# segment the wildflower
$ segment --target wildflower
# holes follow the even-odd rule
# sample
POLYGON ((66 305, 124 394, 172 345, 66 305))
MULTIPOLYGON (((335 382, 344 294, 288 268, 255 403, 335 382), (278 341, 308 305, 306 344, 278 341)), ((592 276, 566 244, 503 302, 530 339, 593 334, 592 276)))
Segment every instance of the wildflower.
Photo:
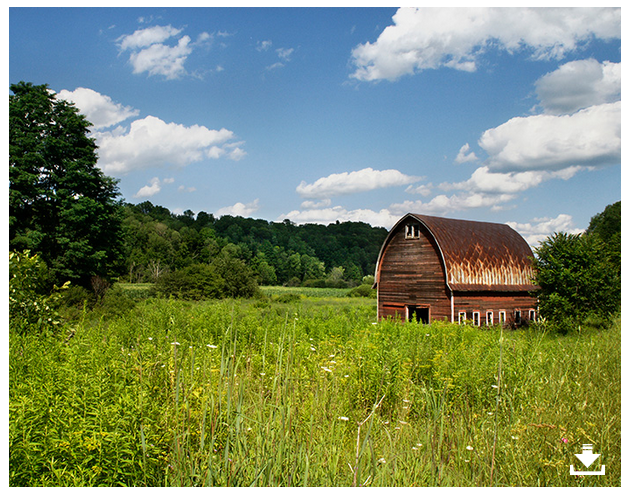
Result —
POLYGON ((312 352, 315 352, 316 350, 314 346, 311 346, 310 349, 312 352))
POLYGON ((337 418, 340 420, 343 421, 349 421, 349 418, 344 416, 341 416, 337 418))
POLYGON ((407 399, 403 399, 403 402, 405 403, 409 403, 411 402, 407 399))
POLYGON ((380 458, 377 462, 380 464, 386 464, 386 460, 384 458, 380 458))
POLYGON ((493 415, 493 412, 488 412, 488 415, 491 416, 493 415))
POLYGON ((175 346, 180 345, 180 343, 175 341, 176 342, 173 342, 170 344, 175 346))
POLYGON ((496 389, 499 387, 496 385, 491 385, 491 387, 496 389))
POLYGON ((409 423, 401 420, 398 422, 403 425, 407 425, 409 423))
POLYGON ((335 354, 332 354, 328 357, 330 358, 334 358, 335 356, 335 354))
POLYGON ((474 450, 472 446, 469 445, 465 448, 469 451, 473 451, 474 450))
POLYGON ((265 372, 261 372, 260 374, 261 376, 265 376, 265 372))
POLYGON ((347 374, 343 376, 346 378, 347 378, 350 376, 347 374))
POLYGON ((215 345, 207 344, 207 347, 212 349, 216 349, 218 347, 215 345))
POLYGON ((320 367, 325 371, 330 373, 333 371, 329 369, 330 368, 324 367, 320 367))
POLYGON ((148 340, 151 341, 154 339, 152 337, 148 337, 148 340))
POLYGON ((510 437, 514 440, 518 440, 520 438, 517 436, 512 436, 510 437))
POLYGON ((569 440, 567 438, 563 438, 562 436, 561 441, 563 443, 569 443, 569 440))

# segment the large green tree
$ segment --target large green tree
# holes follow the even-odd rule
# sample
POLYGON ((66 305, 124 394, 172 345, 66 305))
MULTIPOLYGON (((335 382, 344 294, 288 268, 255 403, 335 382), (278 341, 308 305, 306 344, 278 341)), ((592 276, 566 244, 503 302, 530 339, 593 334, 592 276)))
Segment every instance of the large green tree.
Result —
POLYGON ((71 281, 88 287, 93 276, 106 277, 119 271, 122 258, 122 208, 118 196, 117 181, 104 175, 97 166, 96 142, 89 135, 89 123, 70 102, 57 99, 48 86, 21 82, 10 86, 9 105, 9 239, 10 249, 27 250, 42 255, 57 282, 71 281))
POLYGON ((549 319, 555 326, 563 331, 569 331, 572 326, 581 322, 589 316, 607 317, 619 311, 621 298, 620 245, 621 228, 620 221, 620 201, 601 213, 594 216, 586 233, 578 234, 555 233, 544 241, 536 248, 534 264, 536 275, 535 282, 541 287, 537 293, 541 315, 549 319))

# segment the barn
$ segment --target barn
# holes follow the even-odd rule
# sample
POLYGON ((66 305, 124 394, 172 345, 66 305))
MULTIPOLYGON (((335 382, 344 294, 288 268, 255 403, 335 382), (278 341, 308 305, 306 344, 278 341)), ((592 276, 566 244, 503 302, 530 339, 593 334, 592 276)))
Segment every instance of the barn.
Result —
POLYGON ((536 289, 531 280, 533 273, 531 262, 533 254, 527 242, 512 228, 503 224, 452 219, 409 213, 400 219, 390 231, 381 248, 376 266, 375 283, 378 301, 378 319, 397 318, 406 321, 415 320, 430 323, 440 319, 455 322, 467 321, 479 326, 498 324, 517 326, 536 319, 537 302, 530 292, 536 289))

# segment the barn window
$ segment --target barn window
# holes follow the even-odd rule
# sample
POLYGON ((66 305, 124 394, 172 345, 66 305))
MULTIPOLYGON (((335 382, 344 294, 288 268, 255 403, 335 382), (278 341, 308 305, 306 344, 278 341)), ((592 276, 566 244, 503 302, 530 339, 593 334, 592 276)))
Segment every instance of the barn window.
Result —
POLYGON ((529 320, 534 322, 536 317, 536 315, 535 310, 531 309, 529 311, 529 320))
POLYGON ((493 326, 493 311, 487 311, 486 316, 486 325, 489 326, 493 326))
POLYGON ((480 326, 480 312, 475 311, 474 313, 473 311, 473 322, 474 326, 480 326))
POLYGON ((499 311, 499 322, 500 324, 504 324, 506 321, 506 311, 499 311))
POLYGON ((466 312, 464 311, 460 311, 458 314, 458 320, 459 324, 464 324, 464 323, 466 319, 466 312))
POLYGON ((514 316, 515 324, 517 325, 521 324, 521 311, 519 310, 515 310, 514 312, 514 316))
POLYGON ((420 237, 420 229, 419 224, 408 224, 407 226, 406 224, 405 238, 408 239, 415 239, 420 237))

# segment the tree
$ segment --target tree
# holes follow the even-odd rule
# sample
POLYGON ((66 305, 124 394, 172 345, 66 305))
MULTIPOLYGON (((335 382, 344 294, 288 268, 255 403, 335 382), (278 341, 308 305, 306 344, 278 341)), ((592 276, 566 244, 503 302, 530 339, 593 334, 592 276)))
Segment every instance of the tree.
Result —
POLYGON ((56 98, 46 85, 35 86, 30 83, 21 82, 10 86, 9 106, 9 245, 11 250, 27 250, 41 255, 57 284, 67 280, 88 286, 93 276, 107 277, 122 271, 122 206, 116 199, 118 195, 117 182, 106 176, 96 166, 97 158, 95 141, 88 136, 90 124, 72 104, 56 98))
POLYGON ((589 316, 607 317, 620 309, 620 271, 607 256, 605 244, 600 237, 587 234, 577 235, 562 233, 555 233, 540 244, 536 249, 536 257, 533 264, 536 272, 535 282, 541 289, 536 293, 539 300, 540 314, 548 319, 563 332, 568 331, 571 325, 582 322, 589 316))

